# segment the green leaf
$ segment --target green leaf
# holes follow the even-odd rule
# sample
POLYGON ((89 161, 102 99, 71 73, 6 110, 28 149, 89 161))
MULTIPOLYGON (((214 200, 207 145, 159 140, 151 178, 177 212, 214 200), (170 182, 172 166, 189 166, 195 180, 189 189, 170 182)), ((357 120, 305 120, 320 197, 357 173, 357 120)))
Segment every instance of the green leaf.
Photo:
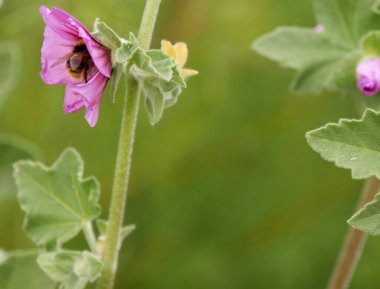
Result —
POLYGON ((92 32, 92 35, 102 44, 108 48, 112 50, 119 48, 121 46, 122 38, 111 28, 105 23, 103 22, 98 18, 96 18, 94 24, 94 32, 92 32))
POLYGON ((130 32, 129 40, 122 39, 120 47, 119 47, 114 51, 114 55, 113 57, 116 63, 125 64, 126 64, 133 58, 135 54, 138 50, 138 41, 132 32, 131 34, 130 32))
POLYGON ((26 217, 24 227, 27 234, 37 245, 51 245, 56 243, 61 244, 76 236, 86 223, 91 221, 97 217, 100 213, 100 208, 97 203, 100 193, 99 185, 96 179, 92 177, 83 179, 83 173, 84 165, 79 153, 75 150, 70 148, 65 150, 56 162, 49 168, 38 162, 26 161, 17 162, 14 166, 14 175, 18 191, 18 197, 22 210, 26 213, 26 217))
POLYGON ((352 94, 352 92, 359 91, 357 88, 357 81, 356 68, 362 56, 359 52, 355 51, 348 54, 341 58, 335 66, 334 66, 331 78, 328 85, 328 89, 333 90, 333 91, 338 90, 343 92, 352 94))
POLYGON ((368 33, 362 38, 361 43, 361 48, 364 55, 365 56, 380 56, 380 31, 373 31, 368 33))
POLYGON ((365 179, 373 176, 380 177, 380 114, 368 108, 361 120, 352 120, 342 119, 336 124, 329 124, 319 129, 307 133, 306 136, 309 145, 325 159, 333 162, 339 167, 352 170, 352 177, 355 179, 365 179))
POLYGON ((43 253, 38 257, 37 261, 42 269, 53 281, 60 282, 62 289, 83 289, 88 282, 94 282, 100 275, 102 267, 102 263, 98 257, 92 253, 85 251, 86 252, 68 251, 63 251, 61 252, 43 253))
POLYGON ((5 199, 16 196, 16 188, 12 176, 13 169, 12 167, 13 163, 19 160, 24 159, 35 159, 40 153, 33 144, 26 140, 13 136, 0 134, 0 196, 0 200, 5 199))
POLYGON ((50 289, 56 289, 56 283, 50 280, 46 275, 39 267, 36 261, 37 257, 37 253, 25 251, 26 252, 11 252, 7 254, 6 259, 3 253, 2 263, 0 259, 0 288, 3 289, 50 289))
POLYGON ((348 51, 342 48, 336 47, 321 33, 316 33, 313 29, 292 27, 281 27, 259 38, 253 43, 252 48, 257 52, 279 63, 283 66, 295 69, 299 71, 299 75, 293 87, 296 92, 306 92, 319 93, 326 85, 330 78, 335 65, 348 51))
POLYGON ((374 6, 375 0, 314 0, 316 15, 318 23, 322 24, 325 29, 325 33, 332 42, 342 47, 353 49, 359 46, 359 41, 363 35, 369 31, 380 29, 380 16, 374 13, 374 6))
POLYGON ((182 91, 181 89, 186 87, 185 81, 181 78, 178 67, 170 57, 164 54, 159 50, 150 50, 146 51, 141 50, 136 54, 135 63, 131 68, 130 73, 137 79, 141 91, 144 97, 149 120, 152 125, 156 124, 162 117, 164 110, 176 103, 177 100, 182 91))
POLYGON ((0 111, 4 104, 8 95, 13 88, 15 84, 16 78, 18 72, 18 68, 20 55, 19 47, 16 44, 9 42, 0 43, 0 111))
MULTIPOLYGON (((136 225, 132 224, 133 225, 128 225, 123 227, 121 230, 121 235, 123 241, 126 238, 136 229, 136 225)), ((96 222, 100 235, 106 235, 106 230, 108 225, 108 221, 98 219, 96 222)))
POLYGON ((360 210, 347 222, 353 227, 370 234, 376 236, 380 235, 380 194, 377 194, 374 200, 366 205, 360 210))

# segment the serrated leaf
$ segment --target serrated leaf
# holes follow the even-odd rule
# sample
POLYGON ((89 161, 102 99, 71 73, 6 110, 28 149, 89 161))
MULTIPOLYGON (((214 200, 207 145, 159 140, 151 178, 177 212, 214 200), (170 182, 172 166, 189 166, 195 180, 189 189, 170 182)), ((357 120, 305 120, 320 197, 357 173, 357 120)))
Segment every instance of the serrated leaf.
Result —
POLYGON ((83 289, 88 282, 94 282, 100 275, 102 267, 103 266, 101 261, 95 254, 85 251, 86 252, 68 251, 62 251, 60 252, 44 253, 39 256, 37 260, 38 263, 42 269, 53 281, 60 282, 62 289, 83 289))
POLYGON ((259 38, 253 43, 252 48, 257 52, 277 62, 283 66, 295 69, 299 71, 299 75, 293 87, 296 92, 311 92, 316 93, 321 92, 325 85, 330 78, 334 66, 348 51, 345 49, 334 46, 322 33, 316 33, 313 29, 293 27, 281 27, 259 38))
POLYGON ((376 236, 380 235, 380 194, 377 194, 374 200, 366 205, 360 210, 347 222, 353 227, 370 234, 376 236))
POLYGON ((14 87, 17 74, 18 70, 18 61, 20 57, 19 47, 15 44, 10 42, 4 42, 0 44, 0 111, 4 104, 8 95, 13 88, 14 87))
POLYGON ((324 26, 325 33, 333 43, 345 48, 354 49, 357 47, 362 36, 369 31, 380 29, 380 17, 373 12, 375 0, 314 0, 314 4, 316 13, 317 21, 324 26))
POLYGON ((16 197, 16 188, 12 177, 13 167, 12 168, 13 163, 22 159, 35 159, 39 154, 39 152, 33 144, 26 140, 13 136, 0 134, 0 200, 13 197, 16 197))
POLYGON ((26 288, 31 289, 56 289, 56 283, 50 280, 46 275, 39 267, 36 261, 37 259, 37 253, 25 251, 26 252, 11 252, 7 254, 7 258, 2 260, 4 262, 0 262, 0 289, 24 289, 26 288))
POLYGON ((49 168, 38 162, 26 161, 17 162, 14 166, 14 175, 18 191, 18 197, 22 209, 26 214, 24 228, 28 236, 38 245, 44 245, 49 246, 56 243, 61 244, 76 236, 86 223, 91 221, 97 217, 100 213, 100 208, 97 202, 100 194, 99 184, 96 179, 92 177, 83 179, 83 174, 84 164, 78 152, 72 148, 69 148, 64 151, 56 162, 49 168))
POLYGON ((325 159, 333 162, 339 167, 351 169, 353 179, 365 179, 373 176, 380 177, 380 114, 368 108, 361 120, 354 120, 342 119, 336 124, 329 124, 319 129, 307 133, 306 136, 309 145, 325 159))

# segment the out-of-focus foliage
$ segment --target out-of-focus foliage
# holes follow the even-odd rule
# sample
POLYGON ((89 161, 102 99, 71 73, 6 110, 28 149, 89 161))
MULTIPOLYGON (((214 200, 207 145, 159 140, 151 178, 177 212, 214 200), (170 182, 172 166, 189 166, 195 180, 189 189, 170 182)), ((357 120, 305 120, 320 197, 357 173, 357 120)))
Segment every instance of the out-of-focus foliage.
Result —
MULTIPOLYGON (((56 284, 49 279, 39 267, 36 262, 37 254, 31 251, 29 252, 14 252, 10 255, 5 255, 3 259, 4 260, 0 260, 0 265, 2 266, 2 270, 0 272, 0 288, 5 289, 22 289, 26 287, 30 289, 52 289, 56 288, 56 284)), ((0 254, 2 254, 1 250, 0 254)))
MULTIPOLYGON (((349 171, 339 169, 324 161, 307 146, 303 133, 330 121, 336 121, 342 117, 359 117, 353 105, 359 98, 327 94, 317 97, 297 97, 286 91, 291 78, 288 72, 252 52, 250 46, 252 40, 280 25, 315 27, 311 0, 287 0, 163 0, 152 48, 159 48, 161 38, 187 42, 190 50, 189 66, 200 70, 200 76, 190 80, 176 106, 168 109, 159 124, 152 129, 145 114, 140 115, 125 224, 134 223, 139 227, 125 242, 120 257, 120 271, 116 288, 154 289, 180 288, 221 289, 225 288, 318 289, 325 286, 347 228, 345 220, 352 214, 362 183, 351 180, 349 171)), ((10 95, 0 117, 0 131, 18 135, 32 140, 44 151, 44 163, 52 163, 64 148, 71 145, 79 149, 86 163, 86 174, 97 176, 102 186, 102 207, 107 209, 112 183, 122 102, 120 95, 114 105, 110 92, 103 98, 98 126, 91 130, 79 115, 63 115, 62 110, 64 87, 44 85, 39 76, 43 24, 37 11, 40 4, 61 6, 90 27, 97 16, 127 37, 129 31, 137 33, 144 2, 135 0, 89 1, 44 1, 12 0, 6 1, 0 12, 0 40, 16 41, 21 47, 23 59, 18 85, 10 95)), ((21 230, 23 215, 14 200, 0 202, 0 246, 8 250, 33 246, 21 230)), ((380 281, 377 266, 380 258, 379 241, 370 238, 351 289, 376 288, 380 281)))

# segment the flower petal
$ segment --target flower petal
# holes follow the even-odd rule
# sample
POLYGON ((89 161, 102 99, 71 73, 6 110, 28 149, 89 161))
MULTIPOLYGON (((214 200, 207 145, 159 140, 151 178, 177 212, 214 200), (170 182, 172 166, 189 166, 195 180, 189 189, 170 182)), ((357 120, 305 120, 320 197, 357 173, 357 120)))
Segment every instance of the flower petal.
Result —
POLYGON ((72 83, 79 82, 70 76, 66 68, 66 61, 65 57, 71 53, 73 48, 80 38, 63 38, 57 33, 48 26, 46 26, 44 33, 44 38, 43 45, 41 51, 41 59, 42 67, 41 76, 44 81, 48 84, 57 84, 72 83))
POLYGON ((186 43, 182 42, 179 42, 174 45, 175 52, 176 50, 176 55, 175 62, 180 68, 184 67, 187 61, 188 53, 188 49, 186 43))
POLYGON ((96 124, 98 120, 99 114, 99 105, 94 105, 96 106, 89 107, 86 109, 85 118, 91 127, 94 127, 96 124))
POLYGON ((45 6, 41 6, 39 10, 42 16, 45 23, 49 27, 57 33, 64 38, 78 38, 78 28, 86 29, 81 23, 72 16, 60 9, 54 7, 51 11, 45 6))
POLYGON ((180 76, 183 78, 195 76, 199 74, 200 73, 196 70, 190 69, 181 69, 180 72, 180 76))
POLYGON ((71 89, 73 89, 73 85, 67 85, 66 88, 64 102, 64 113, 68 114, 77 112, 78 111, 84 106, 83 100, 81 95, 77 93, 76 93, 71 89))
POLYGON ((85 117, 90 125, 93 126, 96 124, 98 117, 98 112, 103 92, 107 83, 109 79, 102 74, 103 73, 98 72, 89 82, 85 84, 81 84, 73 85, 71 90, 74 95, 80 95, 84 105, 87 109, 85 117))
POLYGON ((95 40, 93 36, 85 29, 79 28, 79 35, 83 40, 92 59, 98 69, 104 76, 109 77, 110 77, 112 70, 112 65, 110 59, 110 50, 105 47, 95 40))
POLYGON ((176 58, 176 51, 173 46, 171 42, 166 40, 162 40, 161 43, 161 49, 164 54, 174 59, 176 58))

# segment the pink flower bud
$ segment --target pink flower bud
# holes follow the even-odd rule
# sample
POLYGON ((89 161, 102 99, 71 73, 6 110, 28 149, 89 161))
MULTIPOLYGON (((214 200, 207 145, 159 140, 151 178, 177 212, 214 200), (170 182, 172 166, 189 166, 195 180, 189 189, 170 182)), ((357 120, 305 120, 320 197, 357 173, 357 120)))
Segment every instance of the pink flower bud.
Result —
POLYGON ((372 96, 376 94, 380 91, 380 58, 374 58, 376 59, 365 60, 358 65, 357 67, 358 81, 357 85, 361 92, 365 96, 372 96))

